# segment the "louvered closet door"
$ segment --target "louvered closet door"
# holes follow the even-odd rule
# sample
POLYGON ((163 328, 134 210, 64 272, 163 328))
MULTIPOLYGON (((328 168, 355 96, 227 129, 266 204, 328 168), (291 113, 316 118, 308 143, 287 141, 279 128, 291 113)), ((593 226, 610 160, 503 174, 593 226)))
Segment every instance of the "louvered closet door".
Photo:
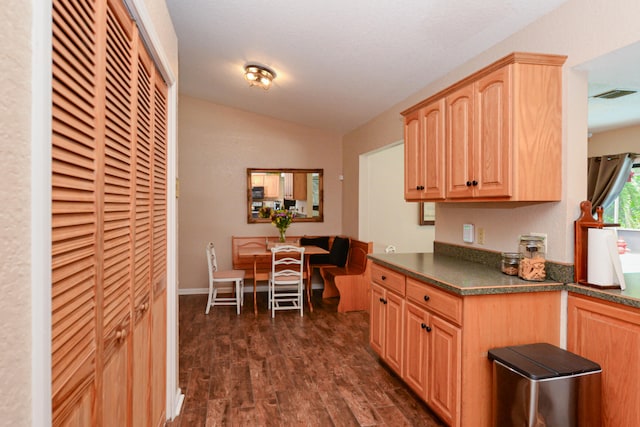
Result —
POLYGON ((149 363, 151 351, 150 335, 151 331, 150 319, 151 285, 151 163, 152 129, 152 77, 153 65, 141 40, 138 39, 136 73, 137 80, 136 97, 136 137, 135 156, 136 160, 135 179, 134 247, 133 251, 134 269, 133 294, 134 314, 133 351, 133 426, 149 426, 151 418, 151 363, 149 363))
POLYGON ((52 401, 54 425, 93 425, 92 408, 96 393, 96 303, 97 260, 96 149, 97 105, 96 28, 96 13, 92 1, 53 1, 52 115, 52 401))
POLYGON ((126 426, 128 417, 128 374, 129 352, 128 343, 132 325, 131 318, 132 245, 131 240, 132 230, 131 211, 133 206, 132 181, 132 147, 133 143, 132 112, 133 79, 132 74, 132 38, 133 24, 122 4, 111 1, 107 3, 106 20, 105 107, 104 144, 103 223, 102 243, 103 251, 103 310, 102 317, 104 350, 103 359, 103 405, 102 409, 103 425, 126 426))
POLYGON ((163 425, 165 416, 166 350, 166 256, 167 88, 154 66, 124 5, 118 0, 53 0, 52 209, 52 404, 54 425, 83 426, 140 426, 163 425))

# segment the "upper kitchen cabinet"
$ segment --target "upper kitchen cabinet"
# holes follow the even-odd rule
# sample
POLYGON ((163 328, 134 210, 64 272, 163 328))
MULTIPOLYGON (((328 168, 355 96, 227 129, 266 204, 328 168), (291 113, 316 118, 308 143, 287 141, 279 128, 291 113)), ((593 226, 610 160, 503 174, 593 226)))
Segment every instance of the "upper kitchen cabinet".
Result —
POLYGON ((508 197, 512 196, 512 140, 510 131, 512 118, 511 111, 511 78, 512 65, 508 65, 469 85, 465 86, 446 98, 446 110, 447 114, 446 129, 447 198, 508 197))
POLYGON ((263 198, 280 198, 280 173, 254 173, 251 177, 252 188, 263 188, 263 198))
MULTIPOLYGON (((420 200, 446 201, 560 201, 562 187, 561 174, 562 129, 561 104, 562 66, 566 60, 566 56, 519 53, 513 53, 490 65, 405 111, 405 145, 412 148, 412 138, 420 132, 411 128, 416 112, 420 117, 420 111, 444 100, 444 163, 445 189, 444 200, 440 197, 427 196, 420 200)), ((421 135, 418 139, 427 153, 437 151, 441 144, 421 135)), ((409 182, 415 171, 415 159, 405 163, 405 182, 409 182)), ((406 200, 419 200, 412 197, 405 191, 406 200)), ((431 166, 435 174, 439 168, 431 166)))
POLYGON ((405 117, 405 191, 405 199, 409 201, 442 200, 445 196, 445 178, 444 174, 445 148, 445 142, 444 99, 440 99, 420 109, 413 112, 405 117))

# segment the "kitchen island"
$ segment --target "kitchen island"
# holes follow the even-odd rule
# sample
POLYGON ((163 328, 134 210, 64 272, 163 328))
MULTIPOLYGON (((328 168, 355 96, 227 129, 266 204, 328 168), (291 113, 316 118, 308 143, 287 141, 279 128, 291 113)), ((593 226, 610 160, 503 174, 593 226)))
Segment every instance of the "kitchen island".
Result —
POLYGON ((371 326, 370 343, 383 362, 392 369, 448 424, 454 426, 492 426, 492 366, 487 357, 488 350, 492 348, 538 342, 560 345, 561 292, 567 288, 560 281, 530 282, 504 274, 497 268, 451 256, 427 253, 399 254, 375 254, 368 256, 373 262, 371 270, 371 326))

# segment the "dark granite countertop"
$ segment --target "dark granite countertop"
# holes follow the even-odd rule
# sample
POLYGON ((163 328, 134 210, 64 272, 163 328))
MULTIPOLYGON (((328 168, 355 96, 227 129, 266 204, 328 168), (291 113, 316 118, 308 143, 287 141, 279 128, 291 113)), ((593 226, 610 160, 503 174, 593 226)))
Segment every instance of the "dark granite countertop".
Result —
POLYGON ((640 308, 640 273, 631 273, 625 274, 626 287, 624 291, 617 289, 600 289, 574 284, 565 284, 561 282, 549 281, 540 282, 526 281, 514 276, 505 275, 497 268, 452 256, 430 253, 401 253, 377 254, 368 255, 376 263, 387 267, 413 278, 439 287, 459 295, 475 295, 569 290, 569 291, 633 307, 640 308))
POLYGON ((372 254, 368 256, 375 262, 418 280, 432 284, 459 295, 474 295, 550 291, 559 291, 565 289, 563 283, 548 281, 542 282, 526 281, 514 276, 505 275, 498 269, 482 264, 450 256, 430 253, 394 253, 392 254, 372 254))
POLYGON ((625 290, 615 289, 603 289, 594 287, 575 284, 568 284, 567 288, 569 291, 605 300, 616 303, 622 304, 640 309, 640 273, 624 273, 626 285, 625 290))

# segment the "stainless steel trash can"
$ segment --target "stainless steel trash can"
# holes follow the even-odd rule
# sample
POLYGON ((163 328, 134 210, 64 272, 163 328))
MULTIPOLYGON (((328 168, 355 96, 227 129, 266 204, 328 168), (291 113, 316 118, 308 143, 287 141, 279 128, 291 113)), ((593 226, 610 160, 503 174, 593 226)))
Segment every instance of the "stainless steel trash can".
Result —
POLYGON ((493 418, 495 427, 519 426, 534 427, 551 426, 574 427, 601 426, 601 368, 597 363, 547 343, 536 343, 524 345, 499 348, 490 350, 488 356, 493 362, 493 418))

